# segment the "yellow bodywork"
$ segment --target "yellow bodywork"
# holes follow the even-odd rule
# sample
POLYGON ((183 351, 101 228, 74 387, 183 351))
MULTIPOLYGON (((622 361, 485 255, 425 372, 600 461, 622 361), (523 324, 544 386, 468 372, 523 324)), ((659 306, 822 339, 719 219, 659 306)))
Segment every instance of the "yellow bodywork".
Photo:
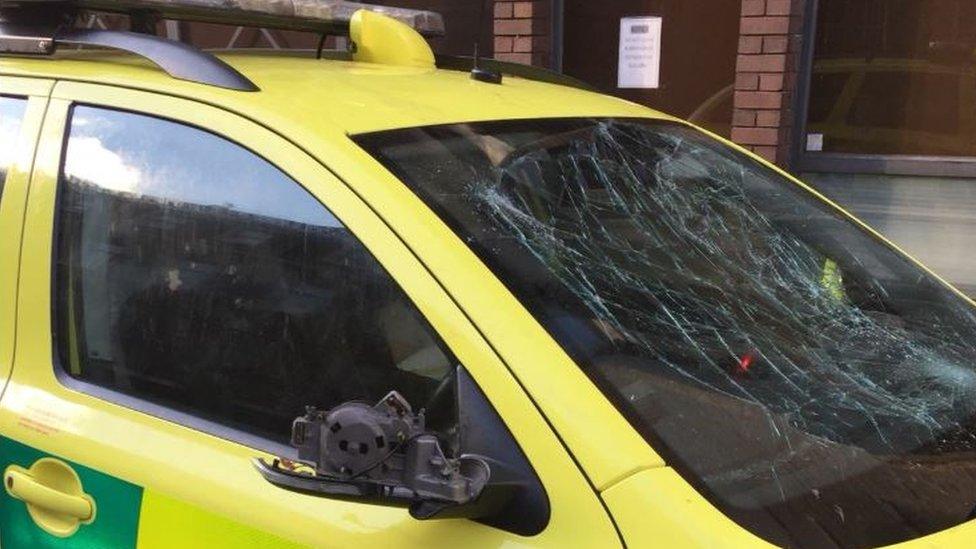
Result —
MULTIPOLYGON (((298 545, 375 547, 536 546, 544 547, 683 546, 765 546, 764 542, 732 522, 667 466, 520 303, 459 238, 411 191, 347 137, 351 134, 415 126, 483 120, 592 116, 671 118, 638 105, 594 93, 506 76, 501 86, 472 81, 466 72, 263 54, 229 54, 222 57, 258 85, 259 92, 238 92, 172 79, 143 61, 115 54, 76 54, 46 59, 0 59, 0 93, 32 97, 23 131, 37 136, 37 151, 20 151, 4 191, 0 229, 0 384, 12 363, 13 369, 0 403, 0 434, 144 488, 138 542, 145 547, 298 545), (464 520, 415 521, 403 510, 300 495, 274 488, 253 471, 250 462, 257 450, 71 390, 58 381, 53 362, 51 283, 56 185, 66 120, 73 102, 130 109, 203 127, 253 150, 292 176, 334 212, 394 277, 478 383, 514 435, 544 484, 553 510, 549 526, 530 539, 464 520)), ((976 524, 971 523, 913 542, 921 545, 970 547, 976 536, 976 524)))

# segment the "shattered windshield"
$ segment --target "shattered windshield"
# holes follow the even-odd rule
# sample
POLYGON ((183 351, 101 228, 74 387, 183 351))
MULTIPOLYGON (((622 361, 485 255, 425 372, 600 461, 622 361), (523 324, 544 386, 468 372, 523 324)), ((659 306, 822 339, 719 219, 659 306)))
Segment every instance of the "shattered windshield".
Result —
POLYGON ((428 202, 472 247, 658 451, 727 515, 766 540, 785 546, 874 546, 898 542, 950 527, 973 517, 976 495, 976 324, 972 304, 821 200, 768 168, 684 125, 656 121, 571 119, 478 123, 397 130, 359 136, 356 140, 428 202))

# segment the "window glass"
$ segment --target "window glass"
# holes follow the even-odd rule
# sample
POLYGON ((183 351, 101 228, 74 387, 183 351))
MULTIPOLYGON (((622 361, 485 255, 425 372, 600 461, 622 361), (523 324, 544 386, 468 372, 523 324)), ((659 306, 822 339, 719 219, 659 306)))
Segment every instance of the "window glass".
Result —
POLYGON ((779 547, 884 546, 947 528, 972 518, 976 501, 976 313, 972 304, 820 199, 771 170, 683 125, 652 121, 579 119, 489 122, 380 132, 355 138, 442 214, 656 449, 731 518, 779 547))
POLYGON ((2 195, 7 173, 17 151, 21 124, 26 107, 26 100, 0 96, 0 198, 2 195))
POLYGON ((842 92, 850 78, 849 73, 841 72, 836 73, 822 72, 816 72, 812 75, 810 101, 808 112, 808 121, 812 123, 825 123, 834 110, 842 92))
POLYGON ((274 441, 286 442, 292 420, 310 404, 324 409, 351 399, 377 401, 394 388, 418 408, 427 401, 454 361, 399 287, 353 235, 329 211, 281 171, 245 149, 205 131, 148 116, 81 106, 74 108, 60 186, 56 308, 61 367, 74 378, 192 414, 274 441))
POLYGON ((976 156, 976 2, 967 0, 820 0, 819 8, 807 132, 823 134, 823 151, 869 154, 976 156), (849 77, 849 84, 842 95, 836 84, 841 75, 849 77), (825 115, 832 112, 838 115, 828 120, 825 115))
MULTIPOLYGON (((959 99, 960 79, 957 75, 938 73, 916 75, 914 85, 909 85, 909 80, 903 72, 876 71, 865 74, 857 95, 848 113, 847 124, 868 128, 901 129, 922 134, 939 134, 951 136, 959 131, 959 99), (937 100, 920 102, 911 101, 910 96, 917 92, 937 100)), ((920 143, 916 148, 925 146, 920 143)))

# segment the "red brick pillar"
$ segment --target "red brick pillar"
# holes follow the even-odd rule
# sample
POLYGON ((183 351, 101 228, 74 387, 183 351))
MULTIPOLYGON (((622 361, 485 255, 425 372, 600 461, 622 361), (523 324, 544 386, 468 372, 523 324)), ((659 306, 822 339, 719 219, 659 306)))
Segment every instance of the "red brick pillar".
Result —
POLYGON ((551 34, 551 2, 547 0, 538 0, 534 1, 494 1, 494 57, 499 60, 546 67, 550 64, 551 34))
POLYGON ((742 0, 742 7, 735 83, 732 140, 783 166, 789 162, 792 133, 794 96, 802 42, 803 18, 807 0, 742 0))

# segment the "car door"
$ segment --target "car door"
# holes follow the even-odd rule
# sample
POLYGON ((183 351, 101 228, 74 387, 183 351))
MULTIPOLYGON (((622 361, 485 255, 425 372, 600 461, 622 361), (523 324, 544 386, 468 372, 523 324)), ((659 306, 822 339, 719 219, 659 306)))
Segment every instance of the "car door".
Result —
POLYGON ((52 82, 39 79, 28 79, 0 76, 0 236, 0 322, 0 395, 6 385, 13 359, 16 291, 21 232, 27 185, 33 159, 34 148, 52 82))
POLYGON ((296 544, 322 546, 538 545, 619 546, 619 537, 596 495, 552 430, 495 354, 410 251, 355 194, 325 168, 270 129, 217 108, 174 97, 88 84, 61 82, 55 87, 42 131, 27 208, 20 278, 17 348, 10 384, 0 403, 3 466, 21 481, 64 488, 52 497, 62 512, 53 518, 44 505, 10 489, 0 500, 2 546, 264 546, 296 544), (549 517, 543 530, 530 538, 466 519, 414 521, 404 509, 293 493, 266 483, 250 463, 256 456, 291 455, 286 443, 291 419, 311 404, 325 408, 353 398, 369 399, 395 388, 419 404, 449 368, 460 365, 478 385, 539 477, 548 498, 549 517))

